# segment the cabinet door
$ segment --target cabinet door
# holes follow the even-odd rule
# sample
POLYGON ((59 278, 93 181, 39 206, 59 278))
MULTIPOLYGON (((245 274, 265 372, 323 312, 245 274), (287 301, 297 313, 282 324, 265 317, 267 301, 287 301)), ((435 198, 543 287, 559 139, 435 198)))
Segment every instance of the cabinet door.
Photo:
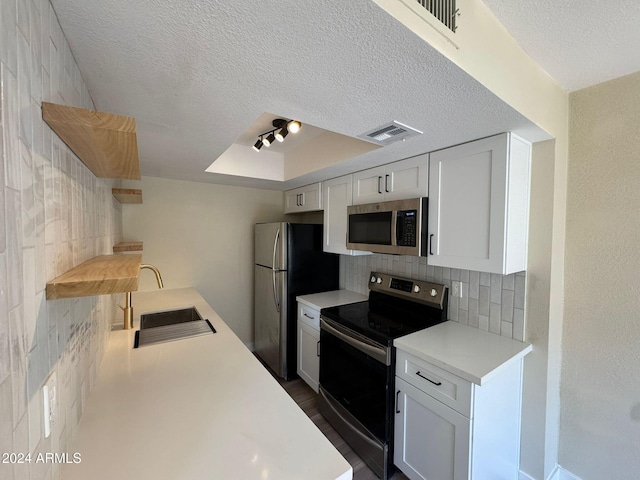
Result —
POLYGON ((353 174, 353 205, 372 203, 383 201, 385 198, 384 192, 385 166, 378 167, 358 172, 353 174))
POLYGON ((430 154, 429 195, 429 217, 428 221, 429 251, 428 264, 503 274, 505 250, 505 223, 508 134, 504 134, 453 147, 430 154))
POLYGON ((384 182, 385 200, 399 200, 428 196, 429 154, 424 154, 404 160, 386 165, 384 182))
POLYGON ((284 192, 285 198, 284 213, 295 213, 313 211, 317 211, 322 209, 322 201, 321 182, 309 185, 284 192))
POLYGON ((319 350, 320 332, 314 329, 298 319, 298 352, 297 373, 316 393, 318 392, 319 372, 319 350))
POLYGON ((285 198, 284 213, 293 213, 301 211, 302 207, 301 198, 302 200, 302 190, 300 188, 291 190, 285 192, 285 198))
POLYGON ((302 208, 301 211, 317 211, 322 209, 322 197, 321 184, 317 183, 302 188, 301 197, 301 204, 302 208))
POLYGON ((363 255, 372 254, 369 252, 351 250, 346 248, 347 227, 348 222, 347 211, 347 207, 352 204, 352 187, 353 175, 347 175, 329 180, 323 182, 324 226, 324 238, 323 251, 333 253, 351 255, 363 255))
POLYGON ((396 376, 396 410, 394 440, 394 464, 412 480, 469 480, 470 466, 470 440, 471 420, 448 407, 396 376))

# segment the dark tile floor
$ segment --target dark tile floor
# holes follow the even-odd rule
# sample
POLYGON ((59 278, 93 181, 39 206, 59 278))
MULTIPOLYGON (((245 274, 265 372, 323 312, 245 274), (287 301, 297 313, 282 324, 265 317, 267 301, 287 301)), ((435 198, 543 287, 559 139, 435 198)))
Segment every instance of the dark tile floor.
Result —
MULTIPOLYGON (((277 379, 285 390, 337 449, 351 465, 354 471, 353 480, 379 480, 375 474, 349 446, 344 440, 320 414, 317 407, 317 395, 302 379, 297 379, 290 381, 285 381, 281 379, 277 379)), ((407 480, 409 479, 398 470, 392 478, 392 480, 407 480)))

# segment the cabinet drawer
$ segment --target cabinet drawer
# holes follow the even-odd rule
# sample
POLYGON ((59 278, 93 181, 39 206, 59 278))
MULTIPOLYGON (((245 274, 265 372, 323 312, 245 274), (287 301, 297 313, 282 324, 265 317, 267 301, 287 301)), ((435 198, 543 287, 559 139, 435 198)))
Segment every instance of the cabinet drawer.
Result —
POLYGON ((422 391, 454 409, 468 418, 472 418, 472 384, 467 381, 401 350, 397 350, 396 375, 422 391))
POLYGON ((298 320, 319 331, 320 329, 320 315, 319 311, 311 308, 303 304, 298 303, 298 320))

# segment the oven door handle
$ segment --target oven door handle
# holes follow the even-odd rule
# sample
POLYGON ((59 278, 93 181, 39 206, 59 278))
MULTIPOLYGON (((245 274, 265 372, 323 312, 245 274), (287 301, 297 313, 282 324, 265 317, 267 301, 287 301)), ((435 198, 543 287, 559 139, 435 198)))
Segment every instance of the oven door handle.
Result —
POLYGON ((333 322, 324 318, 321 318, 321 329, 324 329, 328 333, 336 337, 360 351, 383 363, 388 366, 392 364, 391 363, 388 353, 388 349, 381 346, 376 346, 354 337, 348 333, 343 331, 341 327, 333 322))

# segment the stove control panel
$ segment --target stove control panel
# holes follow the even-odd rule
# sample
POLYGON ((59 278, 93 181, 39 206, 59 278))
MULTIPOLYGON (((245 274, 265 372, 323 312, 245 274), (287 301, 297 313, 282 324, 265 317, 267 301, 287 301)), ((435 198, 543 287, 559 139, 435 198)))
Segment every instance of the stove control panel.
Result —
POLYGON ((417 302, 429 304, 441 308, 446 300, 447 286, 426 281, 403 278, 388 274, 383 273, 371 272, 369 284, 369 289, 375 291, 381 292, 403 298, 407 298, 417 302))

